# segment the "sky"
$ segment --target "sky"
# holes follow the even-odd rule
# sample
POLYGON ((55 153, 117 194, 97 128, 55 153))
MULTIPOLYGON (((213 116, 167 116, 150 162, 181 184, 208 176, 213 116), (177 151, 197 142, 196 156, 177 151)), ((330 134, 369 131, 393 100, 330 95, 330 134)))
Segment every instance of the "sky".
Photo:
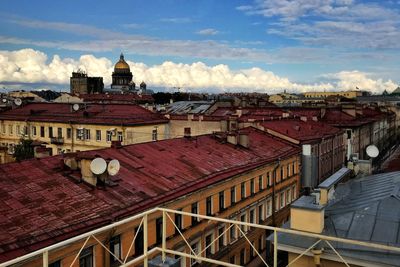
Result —
POLYGON ((0 4, 0 86, 3 90, 18 89, 42 89, 69 90, 69 76, 78 69, 84 70, 91 76, 103 76, 106 88, 110 86, 113 67, 122 51, 130 66, 137 84, 144 80, 150 88, 157 88, 161 90, 181 90, 193 92, 245 92, 278 93, 284 90, 294 92, 361 89, 377 93, 394 90, 400 82, 400 0, 384 1, 338 0, 149 0, 90 1, 78 0, 60 1, 2 0, 0 4))

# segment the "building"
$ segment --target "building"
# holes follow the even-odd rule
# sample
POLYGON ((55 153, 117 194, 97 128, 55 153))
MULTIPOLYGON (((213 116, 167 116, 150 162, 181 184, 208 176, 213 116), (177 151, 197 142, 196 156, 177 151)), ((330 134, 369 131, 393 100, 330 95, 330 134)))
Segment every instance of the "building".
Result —
POLYGON ((297 230, 354 240, 354 243, 343 243, 335 241, 321 242, 317 245, 311 246, 318 240, 314 238, 279 233, 277 246, 279 250, 288 252, 288 262, 292 261, 307 248, 311 248, 309 252, 290 265, 295 267, 312 266, 344 266, 342 258, 351 266, 375 266, 379 267, 400 266, 400 254, 393 251, 389 251, 376 248, 358 245, 360 241, 369 244, 385 245, 397 248, 400 246, 399 232, 400 218, 399 188, 400 184, 400 172, 393 172, 374 175, 356 179, 340 184, 340 175, 333 177, 327 182, 320 185, 320 194, 309 196, 303 196, 291 205, 291 220, 285 226, 297 230))
POLYGON ((119 104, 77 103, 73 104, 63 103, 33 103, 31 104, 23 105, 18 108, 8 110, 0 113, 0 122, 1 126, 0 141, 4 146, 8 146, 12 152, 12 147, 19 143, 21 138, 29 138, 35 141, 43 143, 46 147, 51 148, 53 155, 64 153, 103 148, 110 146, 111 141, 118 140, 125 144, 131 144, 159 140, 169 138, 168 125, 168 120, 162 115, 154 113, 137 105, 131 104, 119 104))
MULTIPOLYGON (((0 165, 0 187, 2 191, 0 198, 0 208, 2 215, 0 219, 0 263, 103 226, 156 207, 163 207, 187 212, 267 225, 280 225, 288 219, 289 212, 288 205, 299 196, 299 149, 290 143, 253 128, 248 129, 227 135, 222 133, 201 136, 194 138, 181 138, 124 146, 114 143, 112 148, 74 153, 0 165), (117 175, 107 180, 93 175, 89 167, 91 160, 98 157, 120 160, 121 168, 117 175)), ((170 222, 166 225, 167 247, 189 252, 179 233, 183 234, 193 249, 199 252, 210 245, 203 253, 206 257, 219 258, 238 264, 246 264, 254 258, 254 252, 237 228, 227 229, 226 225, 188 217, 177 214, 171 219, 179 230, 170 222), (211 244, 222 232, 224 237, 211 244)), ((96 236, 120 258, 133 258, 143 254, 143 232, 138 219, 96 236), (133 236, 137 236, 131 248, 133 236)), ((92 266, 111 266, 116 260, 92 238, 86 245, 75 265, 85 262, 92 266)), ((81 240, 54 251, 49 251, 49 263, 53 266, 69 266, 85 240, 81 240)), ((160 244, 162 213, 147 217, 148 243, 150 247, 160 244)), ((266 231, 243 227, 248 237, 257 249, 265 251, 266 231)), ((42 262, 42 257, 23 262, 23 266, 33 266, 42 262)), ((190 266, 195 263, 181 258, 181 266, 190 266)))
POLYGON ((284 119, 280 120, 273 120, 262 122, 260 128, 273 135, 291 142, 302 147, 302 186, 306 188, 314 188, 321 183, 327 178, 344 166, 345 162, 346 145, 344 131, 338 128, 333 127, 328 124, 309 120, 284 119))
POLYGON ((357 97, 369 95, 369 93, 365 91, 355 91, 357 90, 352 91, 348 90, 350 91, 344 91, 332 92, 334 91, 328 92, 306 92, 302 94, 307 98, 326 98, 330 96, 339 96, 349 98, 355 98, 357 97))
POLYGON ((119 61, 115 64, 114 68, 114 72, 112 74, 112 79, 111 90, 120 91, 126 91, 135 90, 136 85, 133 81, 133 76, 129 66, 124 59, 124 55, 121 53, 119 61))
POLYGON ((73 72, 71 77, 70 78, 70 90, 71 94, 83 94, 102 93, 104 89, 103 77, 88 77, 88 76, 85 72, 78 70, 77 72, 73 72))

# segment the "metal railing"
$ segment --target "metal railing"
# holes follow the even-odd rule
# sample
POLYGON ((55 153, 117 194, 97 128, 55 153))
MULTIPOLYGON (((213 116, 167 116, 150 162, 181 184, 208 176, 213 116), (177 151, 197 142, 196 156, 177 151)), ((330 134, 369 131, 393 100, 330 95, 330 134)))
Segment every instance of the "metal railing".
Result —
POLYGON ((241 229, 241 226, 270 230, 273 234, 273 258, 271 266, 278 267, 278 245, 279 247, 278 233, 290 234, 307 238, 313 238, 317 240, 301 252, 290 262, 285 266, 290 266, 304 256, 308 254, 319 244, 325 243, 334 253, 337 257, 337 261, 343 263, 349 267, 348 258, 340 254, 337 248, 334 247, 331 242, 337 242, 364 247, 376 250, 384 250, 385 252, 400 253, 400 247, 391 246, 380 244, 336 237, 295 230, 233 220, 203 215, 163 208, 155 208, 136 215, 86 233, 80 235, 16 258, 0 264, 0 267, 4 267, 16 264, 20 264, 29 263, 30 260, 38 260, 38 257, 42 257, 42 265, 47 267, 49 263, 48 259, 50 251, 62 248, 75 243, 84 241, 78 252, 69 266, 73 267, 81 252, 92 238, 99 244, 113 257, 115 257, 121 266, 129 266, 136 263, 142 263, 144 267, 148 266, 149 257, 153 257, 160 254, 164 262, 168 254, 175 255, 222 266, 235 267, 240 265, 234 264, 211 258, 205 257, 205 251, 219 239, 223 237, 233 226, 237 229, 243 238, 250 246, 265 266, 270 267, 260 253, 254 246, 248 237, 246 232, 241 229), (179 214, 183 216, 188 216, 216 223, 224 223, 230 226, 202 250, 196 253, 180 229, 175 223, 169 214, 179 214), (121 259, 116 257, 105 244, 98 239, 96 235, 137 220, 141 220, 125 257, 121 259), (162 212, 162 238, 161 247, 154 247, 149 250, 148 237, 148 219, 149 215, 162 212), (167 248, 167 222, 171 222, 190 251, 189 253, 182 252, 167 248), (143 254, 129 260, 129 256, 139 232, 142 228, 143 232, 143 254))

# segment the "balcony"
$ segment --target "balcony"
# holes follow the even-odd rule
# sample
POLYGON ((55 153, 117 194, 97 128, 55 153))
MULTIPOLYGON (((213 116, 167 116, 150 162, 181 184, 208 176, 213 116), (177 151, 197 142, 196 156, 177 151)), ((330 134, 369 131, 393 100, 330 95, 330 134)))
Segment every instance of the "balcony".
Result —
POLYGON ((52 137, 51 136, 50 141, 51 144, 60 145, 64 144, 64 138, 62 137, 52 137))

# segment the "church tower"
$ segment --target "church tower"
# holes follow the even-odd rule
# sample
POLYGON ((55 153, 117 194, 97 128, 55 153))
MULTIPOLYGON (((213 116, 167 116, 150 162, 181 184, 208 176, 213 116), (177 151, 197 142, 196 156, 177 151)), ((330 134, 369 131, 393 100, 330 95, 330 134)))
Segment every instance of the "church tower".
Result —
POLYGON ((114 71, 112 74, 112 82, 111 89, 116 90, 126 91, 135 89, 135 83, 132 81, 133 77, 132 73, 129 66, 124 59, 124 56, 121 52, 120 59, 114 66, 114 71))

